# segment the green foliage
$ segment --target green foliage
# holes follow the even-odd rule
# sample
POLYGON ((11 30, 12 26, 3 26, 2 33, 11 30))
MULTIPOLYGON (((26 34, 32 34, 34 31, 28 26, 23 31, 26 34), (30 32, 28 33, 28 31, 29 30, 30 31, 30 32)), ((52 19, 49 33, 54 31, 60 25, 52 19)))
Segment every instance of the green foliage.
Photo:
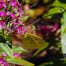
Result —
POLYGON ((0 42, 5 43, 6 41, 6 40, 3 35, 0 35, 0 42))
POLYGON ((30 16, 26 16, 22 18, 22 22, 25 22, 29 17, 30 16))
POLYGON ((61 40, 62 46, 62 50, 65 55, 66 51, 66 13, 65 11, 63 15, 64 21, 64 22, 61 27, 61 40))
POLYGON ((7 62, 20 65, 29 66, 33 66, 35 65, 23 59, 17 58, 14 57, 13 59, 9 58, 6 59, 7 62))
POLYGON ((5 44, 1 43, 0 42, 0 47, 9 57, 13 58, 13 50, 7 45, 9 44, 3 43, 5 44))
POLYGON ((51 8, 46 14, 44 14, 43 18, 50 17, 48 16, 53 16, 55 14, 64 12, 63 11, 63 9, 59 7, 53 7, 55 8, 51 8))
POLYGON ((58 0, 55 0, 53 4, 50 6, 60 7, 66 10, 66 3, 62 3, 58 0))
POLYGON ((62 25, 61 23, 61 40, 62 46, 62 50, 65 55, 66 51, 66 48, 65 50, 66 46, 66 10, 65 12, 66 8, 66 3, 64 3, 59 0, 56 0, 49 6, 54 8, 49 9, 47 13, 45 14, 44 14, 43 18, 50 17, 48 16, 54 17, 52 16, 58 13, 64 14, 63 15, 63 17, 61 19, 63 19, 63 23, 62 20, 61 21, 62 25))
POLYGON ((13 46, 12 48, 14 53, 23 53, 28 52, 28 51, 21 47, 17 47, 13 46))
POLYGON ((43 50, 47 50, 45 49, 49 46, 48 43, 45 43, 43 47, 39 48, 34 54, 33 56, 37 56, 38 54, 39 53, 43 50), (46 45, 45 46, 45 44, 46 44, 46 45))

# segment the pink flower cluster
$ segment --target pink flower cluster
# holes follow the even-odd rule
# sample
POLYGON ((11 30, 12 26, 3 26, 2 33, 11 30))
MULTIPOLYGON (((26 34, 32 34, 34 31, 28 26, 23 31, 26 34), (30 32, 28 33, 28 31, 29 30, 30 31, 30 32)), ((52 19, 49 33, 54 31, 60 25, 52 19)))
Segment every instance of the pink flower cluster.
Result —
POLYGON ((6 0, 6 2, 0 1, 0 30, 5 30, 9 32, 7 33, 11 33, 22 34, 26 32, 26 30, 25 26, 22 22, 23 15, 22 12, 23 14, 22 8, 18 1, 16 0, 6 0))
POLYGON ((8 66, 8 63, 3 60, 5 59, 1 58, 0 61, 0 65, 4 66, 8 66))

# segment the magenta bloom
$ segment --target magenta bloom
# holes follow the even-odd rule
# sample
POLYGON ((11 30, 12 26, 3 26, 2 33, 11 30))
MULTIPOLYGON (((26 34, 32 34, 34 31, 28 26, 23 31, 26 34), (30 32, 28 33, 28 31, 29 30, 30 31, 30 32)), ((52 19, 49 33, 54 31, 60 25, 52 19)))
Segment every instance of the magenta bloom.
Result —
POLYGON ((26 28, 24 24, 20 21, 15 21, 17 22, 12 22, 11 27, 9 29, 10 33, 12 31, 14 31, 15 34, 24 34, 26 32, 26 28))
MULTIPOLYGON (((20 54, 18 53, 13 53, 13 56, 16 57, 20 57, 20 54)), ((3 53, 2 56, 3 57, 7 57, 7 54, 3 53)), ((0 64, 2 60, 3 62, 3 58, 0 62, 0 64)))
POLYGON ((3 8, 3 3, 0 3, 0 8, 3 8))
POLYGON ((6 29, 6 23, 1 21, 0 22, 0 29, 6 29))
POLYGON ((22 25, 24 24, 20 21, 13 21, 11 24, 11 28, 14 28, 20 26, 18 25, 22 25))
POLYGON ((11 7, 16 7, 17 6, 17 2, 16 1, 12 1, 9 3, 13 6, 11 7))
POLYGON ((8 66, 8 63, 3 60, 5 59, 1 58, 0 61, 0 65, 4 66, 8 66))
POLYGON ((3 17, 7 16, 6 12, 0 11, 0 16, 3 17))
POLYGON ((13 56, 16 57, 20 57, 20 54, 16 53, 14 53, 13 56))
POLYGON ((20 34, 24 34, 26 32, 26 28, 24 26, 20 26, 15 29, 15 33, 20 34))
POLYGON ((13 18, 16 18, 16 15, 13 13, 12 13, 9 15, 13 18))
POLYGON ((25 26, 22 22, 22 19, 23 17, 21 5, 19 4, 18 0, 7 0, 7 2, 2 2, 1 0, 0 4, 0 8, 2 8, 0 11, 0 21, 1 19, 0 24, 0 29, 5 29, 6 33, 8 30, 8 33, 15 33, 20 34, 21 33, 22 34, 26 32, 26 30, 25 26), (9 25, 10 25, 10 26, 9 27, 9 25), (7 29, 7 30, 6 31, 6 29, 7 29))
POLYGON ((41 27, 41 31, 42 29, 44 33, 51 33, 51 31, 53 27, 54 26, 48 25, 44 26, 46 25, 42 26, 41 27))
POLYGON ((53 27, 52 32, 57 31, 59 28, 59 26, 56 22, 53 27))
POLYGON ((2 0, 0 0, 1 3, 2 1, 2 3, 6 1, 2 0))
POLYGON ((18 2, 18 0, 10 0, 14 2, 18 2))

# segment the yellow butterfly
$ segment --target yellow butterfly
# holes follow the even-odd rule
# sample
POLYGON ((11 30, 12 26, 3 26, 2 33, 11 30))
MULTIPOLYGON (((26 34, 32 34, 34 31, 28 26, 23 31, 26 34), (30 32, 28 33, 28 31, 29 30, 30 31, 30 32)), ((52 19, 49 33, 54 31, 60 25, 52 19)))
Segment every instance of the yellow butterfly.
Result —
POLYGON ((36 35, 29 33, 27 33, 22 37, 23 41, 23 47, 27 49, 38 49, 45 46, 45 47, 49 44, 40 37, 36 35))

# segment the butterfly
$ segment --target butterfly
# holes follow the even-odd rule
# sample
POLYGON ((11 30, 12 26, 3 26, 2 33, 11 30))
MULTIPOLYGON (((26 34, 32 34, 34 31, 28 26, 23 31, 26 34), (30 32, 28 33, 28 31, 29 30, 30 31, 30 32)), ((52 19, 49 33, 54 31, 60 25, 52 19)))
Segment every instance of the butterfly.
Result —
POLYGON ((40 37, 36 35, 30 33, 26 33, 22 38, 23 39, 23 43, 22 47, 23 47, 27 49, 38 49, 44 46, 47 46, 49 44, 47 42, 40 37))

